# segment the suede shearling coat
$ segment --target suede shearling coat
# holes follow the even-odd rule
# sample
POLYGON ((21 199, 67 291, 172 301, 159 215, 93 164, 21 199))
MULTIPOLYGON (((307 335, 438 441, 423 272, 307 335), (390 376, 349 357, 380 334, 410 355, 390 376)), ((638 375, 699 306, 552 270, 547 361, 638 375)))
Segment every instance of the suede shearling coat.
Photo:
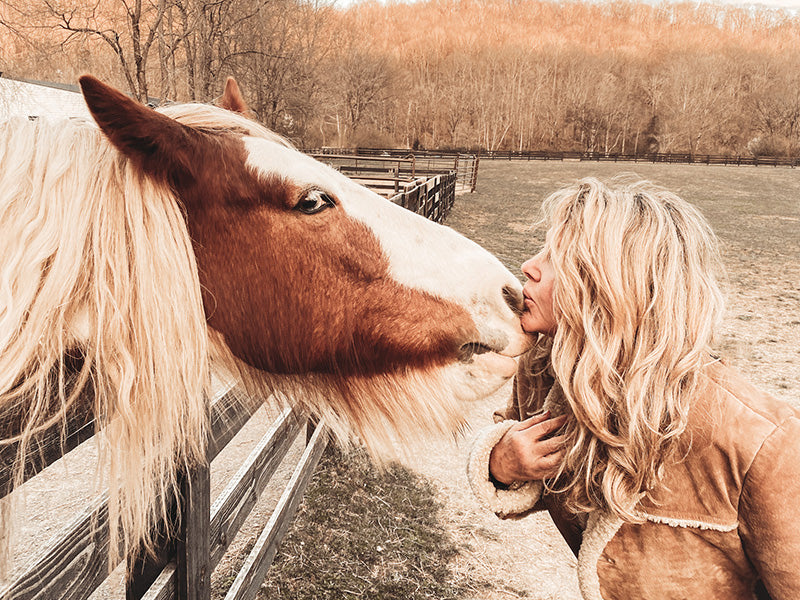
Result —
POLYGON ((467 472, 479 501, 502 517, 519 516, 533 510, 547 510, 577 558, 580 590, 585 600, 751 600, 755 599, 800 600, 800 411, 756 389, 732 369, 719 362, 707 367, 698 395, 691 404, 687 432, 682 438, 681 458, 666 466, 665 475, 652 500, 641 502, 638 508, 645 521, 641 524, 626 523, 605 510, 576 516, 561 508, 557 494, 541 493, 541 482, 528 482, 499 490, 489 478, 488 464, 491 450, 511 425, 548 407, 557 416, 559 387, 541 366, 531 365, 531 353, 521 362, 507 410, 495 414, 495 425, 479 433, 473 445, 467 472))

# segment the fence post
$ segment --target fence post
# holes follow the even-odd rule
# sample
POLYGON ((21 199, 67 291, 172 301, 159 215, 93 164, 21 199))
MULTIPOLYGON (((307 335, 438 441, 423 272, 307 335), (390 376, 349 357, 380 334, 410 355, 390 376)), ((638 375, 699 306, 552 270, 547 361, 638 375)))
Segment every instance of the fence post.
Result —
POLYGON ((475 155, 475 159, 474 159, 470 185, 470 191, 471 193, 475 191, 480 157, 480 149, 475 155))
POLYGON ((208 462, 204 462, 192 468, 189 474, 182 482, 183 510, 181 522, 181 533, 177 545, 177 584, 179 600, 210 600, 211 595, 210 580, 210 510, 211 506, 210 493, 210 470, 208 462))
POLYGON ((138 557, 128 564, 133 574, 126 584, 126 600, 141 600, 166 565, 172 560, 176 561, 177 600, 210 600, 210 506, 210 467, 207 460, 191 467, 188 473, 183 471, 177 475, 181 498, 180 507, 172 500, 169 513, 174 526, 179 524, 177 539, 165 537, 162 529, 156 544, 155 556, 138 557))

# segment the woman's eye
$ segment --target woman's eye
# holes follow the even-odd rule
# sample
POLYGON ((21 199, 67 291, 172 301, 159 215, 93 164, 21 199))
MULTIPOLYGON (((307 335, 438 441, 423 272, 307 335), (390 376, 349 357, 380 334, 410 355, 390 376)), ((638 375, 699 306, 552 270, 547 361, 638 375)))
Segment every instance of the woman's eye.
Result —
POLYGON ((333 207, 335 203, 329 195, 323 192, 317 191, 312 191, 308 193, 296 204, 295 209, 305 214, 315 214, 329 207, 333 207))

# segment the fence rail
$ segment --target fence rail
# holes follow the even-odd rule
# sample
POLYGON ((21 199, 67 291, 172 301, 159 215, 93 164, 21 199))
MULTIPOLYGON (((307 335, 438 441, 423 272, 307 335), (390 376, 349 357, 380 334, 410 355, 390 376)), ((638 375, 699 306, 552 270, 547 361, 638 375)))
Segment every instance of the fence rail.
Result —
POLYGON ((642 162, 723 165, 782 166, 794 168, 800 165, 800 157, 740 156, 680 153, 606 153, 574 151, 528 150, 517 151, 513 150, 493 150, 432 151, 400 149, 356 148, 347 149, 337 148, 321 148, 313 151, 319 154, 329 153, 368 156, 402 157, 411 154, 417 157, 448 158, 458 155, 473 156, 477 159, 502 160, 566 160, 612 162, 642 162))
MULTIPOLYGON (((210 575, 294 441, 305 430, 304 419, 296 410, 288 408, 278 417, 214 503, 210 503, 209 464, 252 416, 260 405, 246 396, 237 388, 229 387, 210 401, 211 433, 207 453, 208 461, 183 478, 180 538, 165 543, 156 556, 134 565, 126 591, 127 600, 209 599, 210 595, 210 575)), ((83 511, 51 542, 43 553, 32 559, 19 575, 0 588, 0 600, 28 600, 37 599, 86 600, 103 581, 115 564, 109 564, 109 540, 108 499, 106 495, 83 511)), ((313 470, 326 444, 327 434, 324 425, 318 425, 314 431, 276 508, 228 593, 226 600, 253 599, 297 507, 313 470)), ((36 436, 34 450, 25 475, 26 480, 92 435, 95 425, 90 419, 92 399, 88 392, 79 401, 68 417, 65 437, 60 423, 36 436)), ((4 496, 11 490, 12 474, 9 457, 15 456, 16 448, 8 445, 2 452, 0 487, 4 496)))
POLYGON ((426 179, 422 178, 410 183, 406 187, 390 198, 391 201, 436 222, 442 223, 453 206, 455 195, 457 176, 454 172, 438 175, 426 179))
POLYGON ((479 158, 475 153, 459 152, 444 152, 412 151, 405 149, 343 148, 319 148, 306 150, 308 154, 339 169, 356 179, 359 174, 382 172, 401 179, 414 179, 420 176, 431 176, 452 171, 456 173, 456 192, 474 192, 477 180, 479 158))
POLYGON ((794 168, 800 165, 800 158, 784 157, 768 157, 709 155, 682 153, 650 153, 642 154, 598 153, 574 151, 504 151, 481 151, 479 158, 493 160, 536 160, 618 162, 680 163, 685 164, 771 166, 775 167, 782 166, 794 168))

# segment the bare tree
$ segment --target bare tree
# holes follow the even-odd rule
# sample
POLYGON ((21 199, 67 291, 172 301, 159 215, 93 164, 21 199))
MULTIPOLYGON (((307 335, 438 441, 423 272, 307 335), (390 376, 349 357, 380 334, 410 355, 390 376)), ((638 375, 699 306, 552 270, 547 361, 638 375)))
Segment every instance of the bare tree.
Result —
POLYGON ((43 24, 48 24, 66 34, 62 43, 68 45, 75 40, 88 37, 102 40, 114 53, 131 92, 138 100, 148 99, 148 83, 147 70, 150 53, 168 6, 167 0, 118 0, 113 6, 115 10, 109 11, 109 4, 97 0, 92 4, 51 0, 41 0, 43 24))
POLYGON ((338 56, 334 66, 330 71, 331 79, 328 86, 332 93, 332 99, 340 129, 340 139, 345 141, 353 137, 356 131, 374 111, 378 111, 388 98, 393 81, 393 66, 387 56, 374 54, 361 47, 354 45, 347 48, 338 56))

